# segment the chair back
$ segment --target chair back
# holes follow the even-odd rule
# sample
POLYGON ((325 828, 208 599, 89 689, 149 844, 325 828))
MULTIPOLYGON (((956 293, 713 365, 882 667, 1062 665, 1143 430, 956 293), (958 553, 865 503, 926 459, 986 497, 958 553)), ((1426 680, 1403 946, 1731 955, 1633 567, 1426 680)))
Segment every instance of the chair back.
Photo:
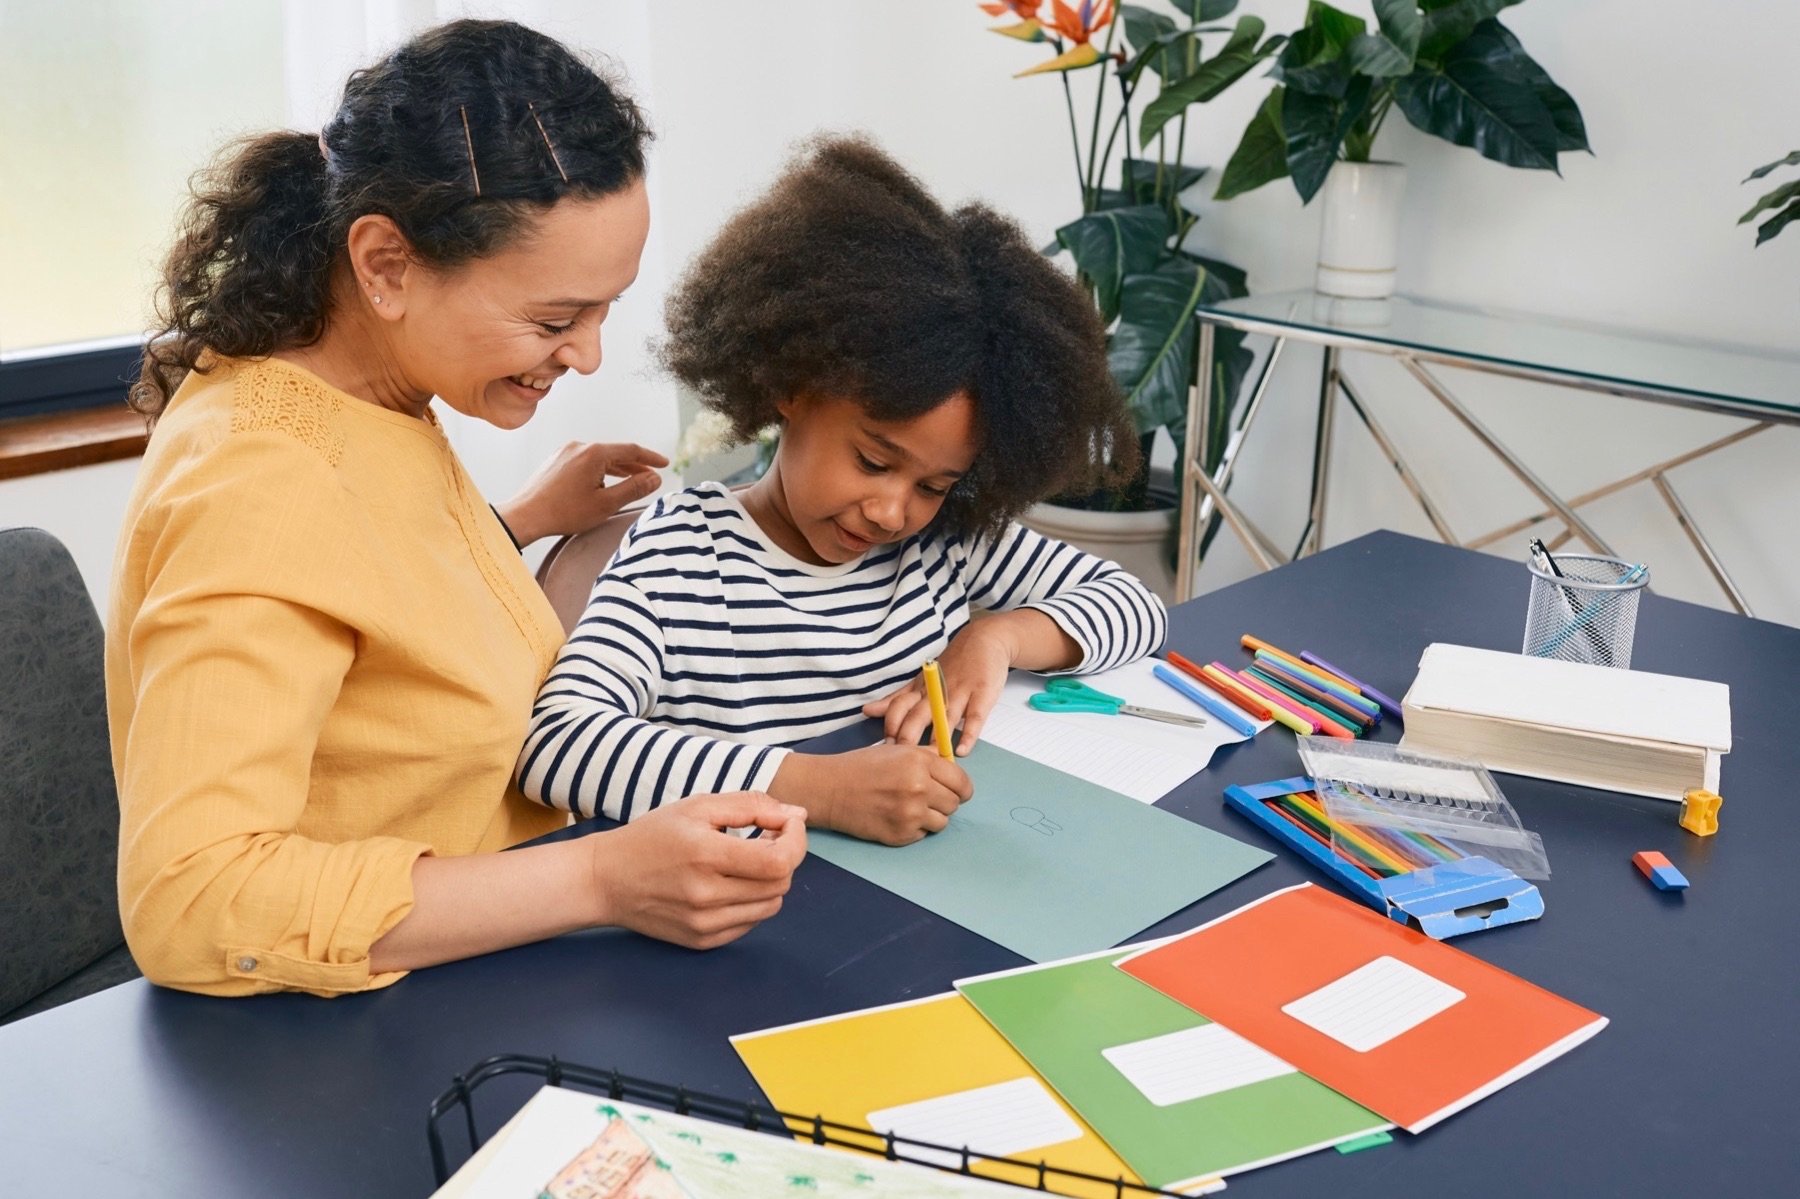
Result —
POLYGON ((41 529, 0 529, 0 714, 0 913, 0 1016, 88 968, 123 945, 116 886, 119 816, 107 723, 101 624, 75 563, 59 541, 41 529))
POLYGON ((597 578, 617 550, 626 533, 648 505, 640 504, 623 509, 594 528, 580 534, 563 537, 556 542, 537 568, 536 579, 548 597, 567 635, 572 632, 586 606, 597 578))

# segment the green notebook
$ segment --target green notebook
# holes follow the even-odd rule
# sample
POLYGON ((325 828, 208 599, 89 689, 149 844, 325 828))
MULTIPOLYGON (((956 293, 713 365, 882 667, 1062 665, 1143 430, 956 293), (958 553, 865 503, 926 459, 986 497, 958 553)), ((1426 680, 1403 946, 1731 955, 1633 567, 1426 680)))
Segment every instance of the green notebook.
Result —
POLYGON ((960 761, 975 784, 974 798, 955 813, 947 829, 903 848, 885 846, 829 832, 808 830, 810 852, 1037 962, 1111 947, 1271 860, 1271 853, 987 743, 960 761))
POLYGON ((1164 1188, 1264 1165, 1392 1128, 1385 1120, 1113 966, 1128 950, 1117 951, 958 981, 955 986, 1116 1153, 1150 1185, 1164 1188))

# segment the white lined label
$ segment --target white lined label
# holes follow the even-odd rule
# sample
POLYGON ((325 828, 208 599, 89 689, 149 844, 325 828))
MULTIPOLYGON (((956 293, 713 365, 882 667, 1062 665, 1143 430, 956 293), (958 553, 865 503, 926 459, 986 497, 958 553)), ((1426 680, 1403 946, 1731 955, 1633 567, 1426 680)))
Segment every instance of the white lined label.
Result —
POLYGON ((1212 1023, 1102 1050, 1102 1055, 1154 1105, 1163 1107, 1230 1090, 1294 1072, 1293 1067, 1221 1025, 1212 1023))
MULTIPOLYGON (((969 1146, 991 1155, 1010 1156, 1082 1137, 1082 1130, 1037 1077, 1027 1077, 871 1112, 866 1121, 876 1131, 948 1146, 969 1146)), ((961 1154, 907 1147, 908 1156, 950 1166, 960 1165, 961 1154)))
POLYGON ((1281 1008, 1285 1013, 1358 1052, 1367 1052, 1413 1029, 1467 997, 1463 992, 1400 960, 1384 955, 1331 983, 1281 1008))

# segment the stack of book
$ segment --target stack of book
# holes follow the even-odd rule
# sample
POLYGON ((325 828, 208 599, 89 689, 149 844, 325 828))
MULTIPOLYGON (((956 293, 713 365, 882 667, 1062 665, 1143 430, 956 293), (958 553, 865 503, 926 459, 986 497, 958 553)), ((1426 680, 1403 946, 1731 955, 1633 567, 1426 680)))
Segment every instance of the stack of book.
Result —
POLYGON ((1717 682, 1604 667, 1445 644, 1432 644, 1422 656, 1417 677, 1402 701, 1406 749, 1475 761, 1493 770, 1678 801, 1691 788, 1718 791, 1720 759, 1731 747, 1729 688, 1717 682))

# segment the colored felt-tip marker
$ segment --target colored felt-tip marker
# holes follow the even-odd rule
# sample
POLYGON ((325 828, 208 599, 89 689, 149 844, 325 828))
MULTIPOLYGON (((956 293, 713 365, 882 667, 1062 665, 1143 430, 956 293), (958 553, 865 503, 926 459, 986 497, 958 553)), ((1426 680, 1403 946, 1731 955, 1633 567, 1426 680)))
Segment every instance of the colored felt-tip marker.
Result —
POLYGON ((1282 721, 1292 727, 1296 720, 1304 725, 1310 735, 1322 732, 1320 723, 1311 711, 1289 701, 1269 689, 1262 687, 1259 682, 1246 673, 1233 671, 1215 663, 1220 669, 1224 669, 1230 679, 1238 683, 1253 694, 1263 698, 1273 710, 1288 717, 1282 721))
POLYGON ((1371 721, 1379 722, 1382 713, 1380 707, 1373 699, 1365 697, 1355 690, 1332 681, 1334 677, 1315 667, 1293 664, 1290 660, 1275 658, 1261 651, 1255 656, 1258 662, 1275 667, 1342 701, 1363 714, 1371 721))
POLYGON ((1355 686, 1363 696, 1376 702, 1387 715, 1397 720, 1402 718, 1400 706, 1387 695, 1350 675, 1334 665, 1308 650, 1302 652, 1301 656, 1303 660, 1320 669, 1341 678, 1355 686))
POLYGON ((922 672, 928 703, 931 711, 934 741, 938 752, 945 760, 954 760, 954 751, 940 667, 936 659, 923 664, 922 672))
MULTIPOLYGON (((1215 662, 1200 668, 1205 682, 1215 690, 1231 699, 1233 703, 1259 720, 1269 720, 1278 722, 1292 728, 1297 719, 1283 720, 1286 713, 1275 705, 1266 701, 1244 686, 1221 665, 1215 662)), ((1313 731, 1310 726, 1301 725, 1294 731, 1309 734, 1313 731)))
POLYGON ((1342 739, 1354 739, 1353 733, 1315 708, 1309 706, 1292 694, 1246 671, 1237 673, 1237 677, 1258 694, 1286 708, 1311 724, 1316 732, 1342 739))
POLYGON ((1253 737, 1257 731, 1256 726, 1221 700, 1216 699, 1166 665, 1159 663, 1153 667, 1153 675, 1180 693, 1243 737, 1253 737))
MULTIPOLYGON (((1250 634, 1243 634, 1240 639, 1242 647, 1254 653, 1259 650, 1263 651, 1277 658, 1284 659, 1294 665, 1303 667, 1306 665, 1302 659, 1250 634)), ((1347 680, 1333 674, 1332 681, 1355 690, 1354 686, 1347 680)))
POLYGON ((1272 720, 1273 716, 1269 707, 1244 688, 1231 685, 1230 680, 1221 680, 1215 671, 1171 651, 1167 656, 1168 662, 1222 696, 1235 707, 1247 713, 1256 720, 1265 721, 1272 720))

